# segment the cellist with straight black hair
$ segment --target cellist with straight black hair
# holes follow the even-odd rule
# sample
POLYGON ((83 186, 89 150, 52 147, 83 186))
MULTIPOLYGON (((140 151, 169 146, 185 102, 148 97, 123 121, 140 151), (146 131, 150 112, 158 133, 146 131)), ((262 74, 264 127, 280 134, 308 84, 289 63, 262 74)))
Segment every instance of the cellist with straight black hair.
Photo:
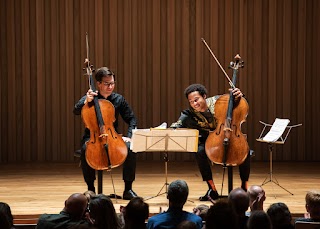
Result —
MULTIPOLYGON (((123 194, 123 199, 130 200, 138 195, 132 190, 132 184, 135 179, 136 161, 136 154, 130 150, 130 146, 132 131, 137 125, 137 121, 133 111, 123 96, 114 92, 116 81, 116 76, 111 70, 106 67, 102 67, 96 71, 95 75, 97 90, 95 91, 90 88, 87 92, 74 106, 74 114, 80 115, 86 104, 93 102, 94 98, 101 100, 107 100, 113 105, 115 122, 112 124, 116 132, 118 132, 118 119, 120 114, 124 122, 128 124, 128 129, 126 137, 123 136, 122 138, 126 145, 127 155, 123 164, 123 179, 125 184, 125 188, 123 194)), ((95 169, 89 166, 86 156, 86 152, 88 141, 90 138, 90 130, 86 128, 81 142, 82 146, 81 151, 81 163, 84 179, 88 187, 88 190, 95 192, 94 179, 95 181, 95 169)), ((111 138, 113 134, 104 134, 107 138, 111 138)), ((111 151, 106 153, 112 153, 111 151)))

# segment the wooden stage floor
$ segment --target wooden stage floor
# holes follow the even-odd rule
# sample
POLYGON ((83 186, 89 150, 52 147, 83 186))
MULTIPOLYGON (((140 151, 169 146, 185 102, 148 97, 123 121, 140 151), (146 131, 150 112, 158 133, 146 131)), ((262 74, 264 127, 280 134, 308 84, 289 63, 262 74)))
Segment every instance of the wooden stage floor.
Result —
MULTIPOLYGON (((65 199, 73 193, 86 191, 86 186, 83 180, 81 170, 78 166, 78 162, 72 163, 57 163, 1 164, 0 169, 0 201, 8 203, 11 207, 13 215, 27 215, 47 213, 59 213, 63 207, 65 199)), ((320 189, 320 162, 313 162, 295 163, 273 162, 273 174, 280 184, 295 195, 292 195, 276 185, 270 182, 263 186, 266 192, 265 211, 271 203, 280 202, 286 203, 293 214, 303 214, 305 211, 305 195, 308 190, 313 189, 320 189)), ((195 162, 172 162, 168 161, 168 182, 178 179, 183 179, 189 184, 189 199, 185 206, 185 210, 190 211, 197 205, 210 202, 202 202, 198 201, 198 197, 204 194, 207 189, 207 185, 202 180, 199 171, 195 162)), ((141 196, 145 198, 155 196, 165 184, 165 170, 164 161, 153 162, 137 161, 136 180, 133 185, 133 189, 141 196)), ((261 185, 265 178, 269 179, 269 162, 252 162, 249 185, 256 184, 261 185)), ((162 195, 146 201, 150 207, 150 213, 158 213, 160 209, 165 210, 167 207, 166 195, 162 195)), ((113 169, 113 177, 117 194, 121 195, 124 187, 122 179, 122 167, 113 169)), ((216 185, 220 193, 222 180, 223 168, 219 165, 214 165, 212 169, 216 185)), ((110 174, 109 172, 104 172, 103 183, 103 193, 108 194, 113 193, 110 174)), ((233 168, 234 176, 233 188, 240 186, 240 179, 238 173, 238 168, 233 168)), ((128 201, 122 200, 117 200, 114 204, 118 213, 120 205, 126 205, 128 201)), ((228 191, 227 170, 226 173, 223 194, 226 195, 228 191)))

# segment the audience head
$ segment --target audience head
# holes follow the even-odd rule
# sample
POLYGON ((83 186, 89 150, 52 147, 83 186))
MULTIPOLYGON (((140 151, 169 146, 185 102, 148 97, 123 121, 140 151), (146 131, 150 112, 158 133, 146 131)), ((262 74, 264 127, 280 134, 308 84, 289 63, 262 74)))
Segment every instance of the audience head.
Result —
POLYGON ((92 197, 96 195, 95 192, 94 192, 90 190, 87 191, 83 193, 87 198, 88 200, 88 203, 92 197))
POLYGON ((288 226, 291 225, 291 218, 292 220, 291 214, 286 204, 280 202, 278 203, 271 204, 267 211, 267 213, 269 216, 270 217, 273 228, 274 229, 283 228, 288 226))
POLYGON ((124 216, 125 226, 125 228, 136 228, 134 229, 141 228, 145 228, 145 220, 148 219, 149 213, 149 205, 146 203, 144 201, 141 197, 133 197, 127 205, 122 211, 124 216))
POLYGON ((71 218, 78 219, 76 220, 83 218, 88 204, 88 200, 87 200, 86 196, 81 193, 73 193, 65 202, 65 204, 64 211, 70 214, 71 218))
POLYGON ((250 186, 247 192, 248 192, 249 198, 249 206, 251 210, 251 211, 258 210, 263 210, 263 203, 265 200, 266 199, 265 192, 261 186, 255 185, 251 185, 253 186, 250 186))
POLYGON ((182 180, 175 180, 169 185, 168 189, 168 193, 167 197, 169 200, 169 206, 171 207, 182 208, 185 203, 187 199, 189 190, 186 182, 182 180))
POLYGON ((320 219, 320 191, 314 190, 310 191, 308 191, 305 198, 306 204, 306 209, 309 214, 311 219, 320 219))
POLYGON ((256 210, 252 212, 248 220, 247 224, 247 228, 250 229, 271 229, 272 227, 271 221, 269 216, 262 210, 256 210))
POLYGON ((234 209, 228 199, 220 199, 213 205, 209 208, 207 215, 206 225, 206 229, 226 228, 231 229, 238 228, 238 220, 237 215, 234 209))
MULTIPOLYGON (((0 202, 0 207, 1 219, 1 223, 3 222, 3 226, 4 225, 7 224, 9 224, 10 227, 9 228, 13 227, 13 217, 12 215, 10 206, 6 203, 2 202, 0 202)), ((0 225, 2 225, 2 224, 1 224, 0 225)))
POLYGON ((11 229, 12 227, 12 226, 6 214, 5 213, 0 211, 0 223, 1 229, 11 229))
POLYGON ((233 189, 229 194, 229 200, 232 205, 234 208, 238 216, 244 216, 249 206, 249 198, 247 192, 245 191, 241 188, 235 188, 237 189, 233 189))
POLYGON ((119 227, 118 219, 112 202, 110 198, 107 196, 103 194, 99 194, 97 195, 92 197, 89 203, 89 208, 88 206, 89 214, 90 218, 89 219, 94 226, 98 229, 115 229, 119 227))
POLYGON ((195 223, 194 222, 185 220, 186 221, 183 221, 177 225, 176 229, 197 229, 197 227, 195 223))
POLYGON ((206 219, 207 214, 209 207, 208 205, 202 204, 200 205, 199 205, 193 209, 193 213, 201 217, 201 218, 204 222, 206 219))

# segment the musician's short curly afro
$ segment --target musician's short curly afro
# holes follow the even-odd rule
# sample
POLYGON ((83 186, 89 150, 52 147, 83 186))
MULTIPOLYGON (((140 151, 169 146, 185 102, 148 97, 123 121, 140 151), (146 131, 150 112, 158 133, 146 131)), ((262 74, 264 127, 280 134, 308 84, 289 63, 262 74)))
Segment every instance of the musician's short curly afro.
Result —
POLYGON ((185 90, 184 93, 186 97, 187 99, 188 97, 188 95, 193 92, 198 91, 201 96, 207 95, 207 89, 201 84, 193 84, 189 85, 185 90))

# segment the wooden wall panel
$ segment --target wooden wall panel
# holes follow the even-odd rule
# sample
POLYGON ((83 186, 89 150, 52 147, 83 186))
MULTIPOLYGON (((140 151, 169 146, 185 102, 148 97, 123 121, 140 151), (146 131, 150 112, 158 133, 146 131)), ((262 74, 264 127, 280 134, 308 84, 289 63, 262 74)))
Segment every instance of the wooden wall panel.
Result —
MULTIPOLYGON (((169 125, 179 117, 180 111, 188 106, 183 91, 190 83, 203 83, 211 95, 227 93, 228 85, 224 76, 200 38, 204 38, 230 76, 232 72, 226 68, 238 52, 245 62, 245 67, 240 70, 238 85, 246 95, 250 106, 249 114, 242 128, 247 135, 249 144, 256 152, 255 160, 268 160, 267 146, 254 140, 259 136, 262 126, 259 121, 272 123, 276 117, 289 118, 292 124, 303 123, 303 126, 293 130, 284 146, 276 146, 274 159, 279 161, 302 160, 319 161, 317 131, 320 124, 317 120, 320 109, 317 105, 319 94, 317 87, 319 83, 320 66, 318 62, 320 27, 320 2, 316 0, 288 0, 282 1, 270 0, 266 1, 258 0, 183 0, 179 1, 165 0, 93 0, 74 0, 68 1, 58 0, 1 0, 0 16, 1 57, 0 62, 0 88, 1 116, 0 162, 37 161, 73 161, 73 151, 79 148, 84 127, 80 116, 74 116, 72 112, 74 104, 84 95, 88 87, 87 79, 82 74, 83 61, 86 56, 85 34, 89 33, 90 59, 94 67, 109 66, 116 74, 116 91, 123 94, 134 110, 138 119, 139 128, 154 127, 166 121, 169 125)), ((139 160, 162 160, 162 153, 140 153, 139 160)), ((193 154, 172 154, 169 160, 193 160, 193 154)), ((126 134, 127 125, 121 123, 120 132, 126 134)))

